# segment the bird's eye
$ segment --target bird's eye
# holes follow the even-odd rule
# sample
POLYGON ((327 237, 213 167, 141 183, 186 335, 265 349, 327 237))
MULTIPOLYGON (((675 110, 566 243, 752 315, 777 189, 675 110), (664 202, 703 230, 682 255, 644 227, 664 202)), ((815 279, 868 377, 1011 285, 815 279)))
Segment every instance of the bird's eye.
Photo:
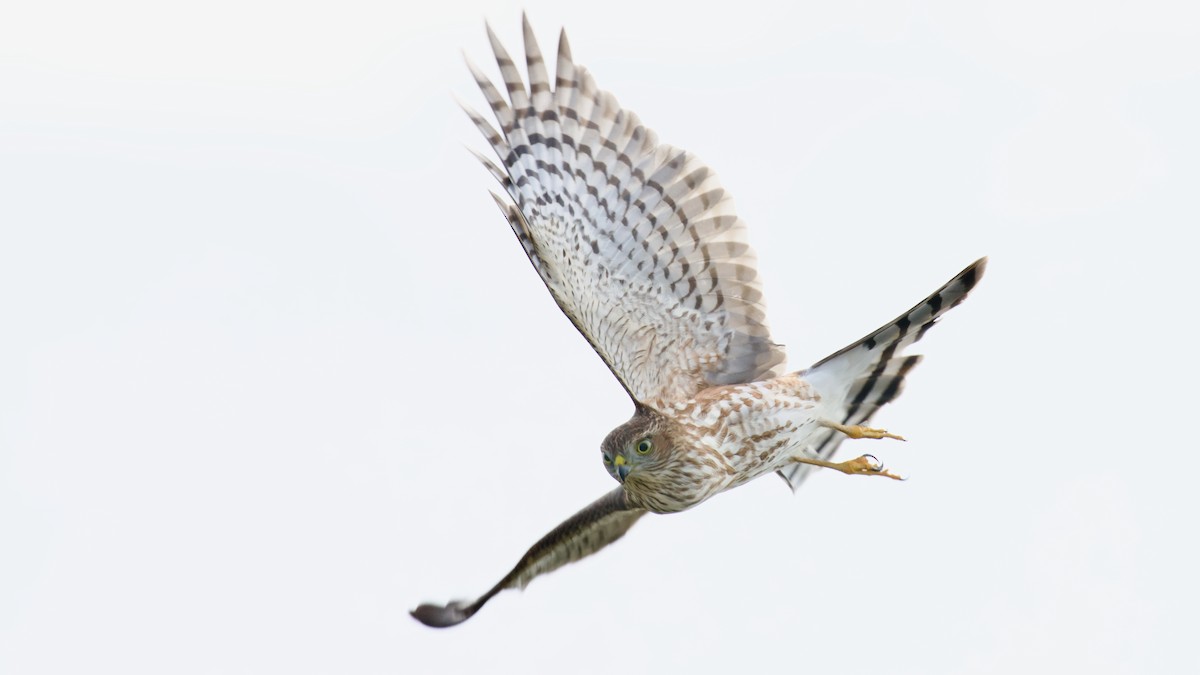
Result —
POLYGON ((604 454, 603 455, 603 462, 606 464, 610 464, 612 463, 612 459, 610 455, 606 453, 604 454))
POLYGON ((652 450, 653 446, 652 442, 649 438, 645 438, 637 443, 636 449, 637 453, 643 455, 648 454, 652 450))

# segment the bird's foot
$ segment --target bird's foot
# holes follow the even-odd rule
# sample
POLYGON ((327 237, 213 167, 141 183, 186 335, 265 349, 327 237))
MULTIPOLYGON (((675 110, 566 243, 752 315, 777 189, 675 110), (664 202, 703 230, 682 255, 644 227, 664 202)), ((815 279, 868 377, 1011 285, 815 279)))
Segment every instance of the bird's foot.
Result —
POLYGON ((857 458, 841 462, 832 462, 806 457, 793 457, 794 462, 834 469, 849 475, 872 475, 883 476, 899 481, 907 480, 904 476, 888 471, 878 459, 871 455, 864 455, 857 458))
POLYGON ((857 425, 847 425, 839 424, 834 422, 824 421, 822 425, 841 432, 853 439, 877 439, 888 438, 903 441, 907 440, 901 436, 890 433, 884 429, 878 429, 857 425))

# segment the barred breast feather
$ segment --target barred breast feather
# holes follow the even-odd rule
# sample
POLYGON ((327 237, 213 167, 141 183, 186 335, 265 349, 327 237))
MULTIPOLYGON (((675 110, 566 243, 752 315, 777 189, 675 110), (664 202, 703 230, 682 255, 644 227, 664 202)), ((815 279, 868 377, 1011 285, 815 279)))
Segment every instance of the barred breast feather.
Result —
POLYGON ((753 249, 746 243, 745 228, 713 172, 692 154, 658 142, 656 136, 610 94, 598 88, 587 70, 573 62, 565 33, 560 36, 554 87, 528 21, 523 22, 529 85, 528 90, 517 67, 489 27, 488 33, 507 94, 507 100, 476 66, 467 62, 498 122, 498 130, 473 110, 466 110, 499 157, 499 164, 479 156, 510 198, 496 198, 532 264, 566 316, 593 347, 635 401, 660 408, 714 385, 748 382, 774 376, 784 360, 783 348, 770 340, 753 249))

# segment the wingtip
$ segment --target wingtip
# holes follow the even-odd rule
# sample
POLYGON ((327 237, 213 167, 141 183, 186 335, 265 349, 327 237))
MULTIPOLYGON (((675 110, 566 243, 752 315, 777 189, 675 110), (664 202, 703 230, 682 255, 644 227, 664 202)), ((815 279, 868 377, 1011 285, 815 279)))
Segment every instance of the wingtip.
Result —
POLYGON ((503 46, 489 21, 485 19, 484 23, 486 35, 493 52, 493 54, 498 55, 503 52, 503 46))
POLYGON ((503 50, 502 44, 489 22, 485 18, 485 29, 490 43, 494 50, 498 53, 503 50))
POLYGON ((466 65, 473 78, 482 87, 485 81, 491 83, 467 53, 464 49, 462 53, 466 65))
POLYGON ((423 604, 410 611, 411 616, 424 625, 435 628, 444 628, 457 625, 469 619, 474 613, 474 607, 466 604, 462 601, 455 601, 444 606, 432 604, 423 604))
POLYGON ((537 43, 536 37, 531 24, 527 17, 527 13, 522 11, 522 26, 523 38, 527 55, 531 59, 535 58, 540 59, 541 57, 540 49, 537 43))
POLYGON ((473 60, 468 53, 465 48, 459 50, 464 62, 473 76, 477 71, 479 71, 473 60))
POLYGON ((558 47, 558 58, 560 62, 564 62, 573 63, 573 58, 565 27, 560 29, 558 47))

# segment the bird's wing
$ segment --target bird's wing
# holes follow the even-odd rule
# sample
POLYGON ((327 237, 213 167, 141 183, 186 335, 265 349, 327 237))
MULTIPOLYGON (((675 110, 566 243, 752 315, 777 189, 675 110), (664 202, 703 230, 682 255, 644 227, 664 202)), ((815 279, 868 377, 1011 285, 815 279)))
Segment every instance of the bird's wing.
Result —
POLYGON ((629 506, 623 488, 617 488, 594 502, 559 525, 530 548, 511 571, 491 589, 474 601, 455 601, 446 605, 422 604, 411 612, 412 616, 428 626, 437 627, 453 626, 470 618, 490 599, 500 591, 510 588, 523 588, 535 577, 551 572, 568 563, 574 562, 594 553, 623 536, 646 511, 629 506))
POLYGON ((588 71, 573 62, 564 31, 560 36, 555 83, 553 87, 527 19, 523 31, 530 84, 527 90, 519 70, 489 27, 488 33, 508 95, 507 101, 474 65, 467 63, 499 122, 499 132, 473 110, 466 110, 500 158, 500 166, 480 156, 515 204, 496 198, 528 257, 563 312, 599 354, 635 401, 656 407, 688 398, 708 386, 747 382, 773 376, 784 359, 783 348, 770 340, 754 253, 746 242, 745 227, 713 172, 691 153, 662 144, 634 113, 621 108, 612 94, 598 89, 588 71))
MULTIPOLYGON (((920 339, 945 312, 961 303, 978 282, 986 268, 987 258, 981 258, 966 268, 930 296, 897 318, 858 341, 823 359, 801 374, 825 396, 824 404, 840 418, 835 421, 848 425, 865 425, 880 407, 893 400, 901 393, 907 373, 921 361, 921 355, 903 355, 903 350, 920 339)), ((829 460, 846 436, 838 431, 824 427, 808 444, 805 452, 814 458, 829 460)), ((787 466, 778 472, 794 491, 816 466, 798 463, 787 466)))

